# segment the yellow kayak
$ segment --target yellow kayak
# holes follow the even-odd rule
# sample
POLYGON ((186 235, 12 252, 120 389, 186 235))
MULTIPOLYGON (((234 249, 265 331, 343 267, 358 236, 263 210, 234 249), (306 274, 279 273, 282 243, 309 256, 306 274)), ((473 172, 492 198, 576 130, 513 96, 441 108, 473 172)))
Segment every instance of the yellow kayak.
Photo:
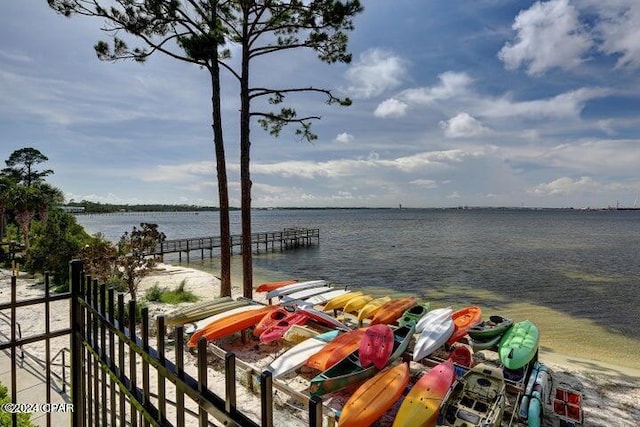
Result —
POLYGON ((362 307, 358 313, 358 321, 362 322, 361 321, 365 319, 373 317, 378 309, 383 305, 392 300, 388 295, 384 297, 378 298, 372 300, 362 307))
POLYGON ((357 312, 368 303, 373 300, 373 297, 365 294, 366 295, 361 295, 353 298, 348 301, 343 308, 343 312, 348 313, 357 312))
POLYGON ((343 308, 352 298, 357 297, 364 294, 360 291, 352 292, 334 298, 328 301, 326 305, 324 306, 323 311, 327 311, 339 309, 343 308))

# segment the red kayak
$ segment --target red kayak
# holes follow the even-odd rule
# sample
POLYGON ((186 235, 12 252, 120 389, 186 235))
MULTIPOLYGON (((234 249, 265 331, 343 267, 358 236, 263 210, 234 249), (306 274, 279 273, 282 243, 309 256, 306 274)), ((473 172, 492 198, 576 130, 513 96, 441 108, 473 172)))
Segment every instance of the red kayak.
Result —
POLYGON ((352 331, 343 333, 333 340, 319 351, 308 358, 306 362, 307 366, 321 371, 325 371, 338 362, 352 353, 359 348, 360 342, 365 333, 367 328, 361 328, 352 331))
POLYGON ((266 330, 270 328, 293 313, 293 310, 285 307, 278 307, 263 317, 256 325, 253 331, 254 336, 258 337, 266 330))
POLYGON ((394 339, 394 335, 391 327, 385 324, 378 324, 368 328, 361 340, 358 354, 361 365, 365 368, 373 364, 378 370, 382 370, 386 366, 393 349, 394 339))
POLYGON ((293 325, 301 325, 307 322, 309 318, 308 314, 301 312, 296 312, 291 314, 282 320, 281 320, 260 334, 260 339, 261 343, 266 344, 281 339, 286 331, 293 325))

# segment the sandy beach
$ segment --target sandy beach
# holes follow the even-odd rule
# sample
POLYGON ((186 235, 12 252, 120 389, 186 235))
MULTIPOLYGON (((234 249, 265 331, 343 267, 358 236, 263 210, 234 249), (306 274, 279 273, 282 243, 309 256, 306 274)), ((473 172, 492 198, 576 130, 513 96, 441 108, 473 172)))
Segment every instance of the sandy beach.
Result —
MULTIPOLYGON (((636 426, 640 417, 640 370, 548 352, 541 352, 540 360, 547 365, 555 382, 569 386, 583 394, 584 426, 636 426)), ((209 273, 189 268, 161 264, 151 275, 144 278, 140 285, 139 298, 143 297, 146 290, 156 285, 174 290, 184 279, 185 289, 194 293, 202 300, 212 299, 219 296, 219 280, 209 273)), ((259 371, 285 349, 280 344, 260 345, 258 341, 242 344, 238 335, 218 341, 216 345, 227 351, 234 351, 238 359, 247 362, 259 371)), ((275 425, 302 426, 307 425, 306 410, 278 390, 273 398, 276 404, 275 425)), ((21 326, 24 337, 44 331, 44 306, 17 310, 17 319, 21 326)), ((238 408, 257 421, 260 416, 260 405, 257 395, 239 384, 237 394, 238 408)), ((18 300, 44 295, 43 285, 36 279, 20 275, 17 288, 18 300)), ((69 317, 69 301, 52 302, 50 321, 52 330, 68 327, 69 317)), ((223 364, 214 360, 208 372, 208 383, 211 390, 218 395, 224 396, 224 380, 223 364)), ((303 369, 299 374, 286 376, 282 379, 292 388, 304 392, 306 382, 314 374, 303 369)), ((2 270, 0 285, 0 302, 10 302, 10 280, 8 271, 2 270)), ((338 409, 349 395, 344 393, 335 393, 326 399, 327 406, 338 409)), ((176 306, 154 303, 149 303, 150 314, 154 316, 174 310, 176 306)), ((185 349, 186 371, 193 376, 197 374, 194 355, 185 349)), ((37 357, 44 358, 44 343, 28 345, 27 351, 37 357)), ((55 339, 51 344, 53 354, 68 344, 68 338, 55 339)), ((241 295, 241 280, 233 278, 233 297, 241 295)), ((392 419, 392 414, 379 422, 380 426, 389 425, 392 419)), ((4 323, 0 326, 0 333, 6 338, 8 325, 4 323)), ((263 294, 256 293, 253 298, 264 301, 263 294)), ((1 378, 1 382, 8 382, 9 378, 1 378)), ((390 412, 397 410, 397 404, 390 412)))

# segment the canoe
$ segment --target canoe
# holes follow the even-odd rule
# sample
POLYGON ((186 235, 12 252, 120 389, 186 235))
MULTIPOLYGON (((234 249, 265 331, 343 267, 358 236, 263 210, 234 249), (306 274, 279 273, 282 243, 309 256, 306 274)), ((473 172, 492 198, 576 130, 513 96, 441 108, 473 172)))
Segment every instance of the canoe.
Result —
POLYGON ((499 344, 499 356, 502 363, 506 368, 514 370, 523 367, 533 359, 538 350, 539 336, 538 328, 529 320, 524 320, 513 325, 503 336, 499 344))
POLYGON ((309 367, 322 371, 324 371, 331 367, 341 360, 349 355, 359 348, 360 341, 367 328, 360 328, 340 335, 328 345, 309 357, 305 364, 309 367))
POLYGON ((358 321, 361 322, 365 319, 372 318, 380 308, 382 306, 391 300, 391 298, 387 296, 383 297, 377 298, 371 301, 361 309, 358 313, 358 321))
POLYGON ((467 372, 455 382, 444 399, 439 411, 439 426, 467 426, 499 427, 502 422, 505 403, 505 381, 501 369, 484 363, 480 363, 467 372))
POLYGON ((308 305, 312 306, 323 304, 325 304, 330 300, 334 298, 351 292, 350 290, 344 289, 335 289, 335 290, 317 295, 313 296, 304 300, 305 304, 310 304, 308 305))
POLYGON ((418 361, 429 355, 442 346, 450 337, 454 330, 454 324, 451 315, 451 309, 446 309, 434 314, 435 310, 429 313, 419 321, 419 325, 421 322, 424 328, 416 340, 413 352, 413 360, 418 361))
POLYGON ((491 338, 502 335, 514 324, 512 319, 496 315, 491 315, 489 319, 478 324, 470 328, 467 333, 473 340, 486 341, 491 338))
POLYGON ((301 311, 298 311, 293 313, 261 333, 259 337, 261 343, 266 344, 281 339, 286 331, 293 325, 300 325, 304 324, 308 321, 309 317, 307 314, 301 311))
POLYGON ((374 365, 378 370, 382 370, 386 365, 393 349, 394 337, 393 331, 390 326, 383 324, 379 324, 368 327, 361 340, 358 353, 360 362, 363 367, 374 365))
POLYGON ((264 305, 256 304, 246 304, 242 304, 225 310, 221 312, 198 321, 193 325, 192 333, 196 333, 204 329, 211 323, 219 319, 241 312, 255 310, 265 307, 264 305))
POLYGON ((290 294, 281 297, 280 303, 287 303, 299 300, 304 300, 313 296, 333 291, 334 288, 326 286, 321 286, 319 287, 309 288, 294 292, 290 294))
POLYGON ((335 310, 343 308, 348 302, 352 298, 362 295, 364 294, 360 291, 356 291, 348 294, 342 295, 334 298, 328 301, 325 305, 322 310, 327 311, 335 310))
POLYGON ((371 296, 366 294, 350 299, 343 309, 343 313, 351 313, 359 311, 363 307, 369 302, 375 299, 371 296))
MULTIPOLYGON (((311 394, 319 396, 342 389, 361 382, 371 377, 377 373, 378 369, 373 365, 365 368, 360 364, 357 347, 352 353, 338 361, 337 363, 324 371, 312 379, 310 383, 309 390, 311 394)), ((388 361, 393 361, 403 354, 407 347, 415 329, 414 325, 397 327, 393 330, 394 336, 394 340, 393 349, 388 361)), ((330 344, 323 348, 323 350, 328 348, 330 344)))
POLYGON ((280 288, 284 286, 290 285, 299 282, 296 280, 285 280, 281 281, 278 281, 263 283, 259 285, 256 289, 257 292, 267 292, 280 288))
POLYGON ((443 399, 449 390, 455 379, 455 370, 452 361, 449 359, 435 366, 422 376, 413 386, 404 399, 396 415, 393 423, 393 427, 431 427, 435 426, 438 418, 439 408, 443 399))
POLYGON ((272 311, 263 317, 255 326, 253 332, 254 336, 259 337, 264 331, 268 329, 294 312, 296 309, 290 306, 284 307, 277 307, 272 311))
POLYGON ((451 306, 446 308, 441 308, 432 310, 429 312, 418 321, 416 325, 416 332, 420 333, 424 330, 426 325, 430 324, 434 318, 440 317, 444 313, 446 313, 448 317, 451 317, 452 311, 451 306))
POLYGON ((410 308, 405 311, 398 322, 401 327, 407 324, 412 323, 416 324, 421 318, 429 312, 430 308, 430 303, 428 302, 417 304, 410 308))
POLYGON ((320 350, 330 342, 337 337, 339 332, 334 330, 321 334, 303 341, 289 349, 274 360, 265 368, 272 373, 273 378, 276 378, 303 366, 309 357, 320 350))
POLYGON ((184 306, 176 309, 168 313, 164 314, 165 322, 166 326, 180 325, 196 321, 215 314, 212 310, 216 310, 221 304, 233 302, 232 298, 227 296, 184 306))
POLYGON ((323 286, 326 284, 326 280, 314 280, 312 281, 298 282, 278 288, 268 292, 266 295, 266 299, 271 299, 276 297, 280 297, 305 289, 323 286))
POLYGON ((477 306, 469 306, 453 312, 451 317, 454 323, 454 331, 446 343, 450 346, 465 336, 470 328, 481 322, 482 316, 481 308, 477 306))
POLYGON ((293 324, 283 335, 283 339, 290 343, 296 344, 301 342, 307 339, 315 337, 318 333, 317 331, 303 325, 293 324))
POLYGON ((209 341, 222 338, 247 328, 255 326, 264 316, 275 308, 271 306, 263 306, 255 310, 244 311, 224 317, 211 323, 201 330, 193 334, 190 338, 188 344, 189 347, 195 347, 200 337, 204 337, 209 341))
POLYGON ((384 415, 394 404, 399 398, 409 382, 410 371, 407 363, 401 363, 393 367, 389 367, 378 373, 359 387, 344 405, 338 420, 340 427, 358 427, 371 425, 384 415))
POLYGON ((415 297, 406 297, 390 301, 380 307, 380 308, 373 317, 370 324, 373 325, 383 323, 387 324, 395 322, 407 309, 415 305, 416 301, 415 297))

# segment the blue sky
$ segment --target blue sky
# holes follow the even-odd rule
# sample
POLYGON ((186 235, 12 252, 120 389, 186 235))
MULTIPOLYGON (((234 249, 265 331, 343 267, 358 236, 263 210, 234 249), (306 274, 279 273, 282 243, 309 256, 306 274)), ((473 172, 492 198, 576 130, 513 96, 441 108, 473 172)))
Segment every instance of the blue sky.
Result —
MULTIPOLYGON (((355 19, 355 30, 350 34, 351 64, 325 65, 311 54, 298 52, 255 63, 253 85, 267 84, 273 87, 323 87, 353 99, 352 107, 327 106, 319 96, 290 97, 288 102, 302 115, 323 116, 313 127, 319 138, 313 143, 300 142, 289 128, 276 140, 255 125, 252 129, 253 204, 257 207, 306 206, 428 207, 473 206, 599 207, 617 204, 631 207, 640 195, 640 3, 636 0, 556 0, 541 2, 494 0, 460 1, 364 1, 365 11, 355 19)), ((46 166, 56 172, 48 179, 71 199, 115 203, 218 204, 211 125, 210 88, 206 71, 156 55, 143 65, 129 62, 109 63, 98 61, 92 46, 108 36, 99 31, 103 21, 79 16, 68 19, 55 14, 44 0, 5 1, 0 19, 0 160, 21 147, 34 147, 50 158, 46 166)), ((226 147, 232 206, 239 206, 238 87, 231 79, 224 79, 223 93, 226 147)))

